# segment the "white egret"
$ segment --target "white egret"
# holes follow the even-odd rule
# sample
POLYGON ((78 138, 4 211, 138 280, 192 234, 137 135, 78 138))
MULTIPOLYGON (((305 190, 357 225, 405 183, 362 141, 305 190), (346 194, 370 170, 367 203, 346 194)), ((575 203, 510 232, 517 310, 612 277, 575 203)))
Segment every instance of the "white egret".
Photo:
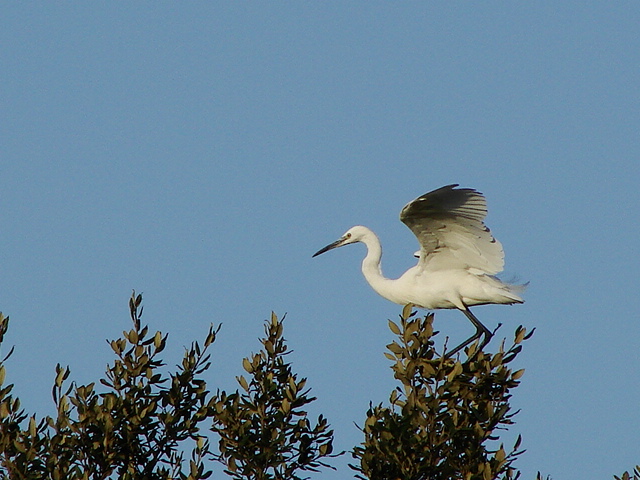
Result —
POLYGON ((338 247, 358 242, 364 243, 367 248, 367 254, 362 263, 363 275, 372 288, 381 296, 395 303, 403 305, 410 303, 425 309, 460 309, 476 327, 476 333, 448 353, 450 357, 472 342, 484 335, 480 349, 490 341, 492 334, 469 310, 470 306, 490 304, 507 304, 524 303, 520 295, 525 286, 505 283, 493 276, 504 269, 504 253, 501 243, 493 237, 483 221, 487 213, 486 200, 482 194, 472 189, 460 188, 455 184, 443 187, 428 193, 407 204, 400 213, 400 220, 407 225, 416 236, 420 244, 420 250, 415 254, 419 259, 417 264, 397 279, 384 278, 380 266, 382 251, 378 237, 369 229, 363 226, 353 226, 339 239, 316 252, 313 257, 338 247))

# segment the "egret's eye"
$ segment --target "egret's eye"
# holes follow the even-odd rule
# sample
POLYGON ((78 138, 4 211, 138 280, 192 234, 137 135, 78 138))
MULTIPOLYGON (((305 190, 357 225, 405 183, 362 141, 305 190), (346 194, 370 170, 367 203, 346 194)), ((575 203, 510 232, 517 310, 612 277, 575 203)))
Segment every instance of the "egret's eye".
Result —
POLYGON ((351 236, 351 233, 347 233, 346 236, 346 238, 351 238, 352 234, 351 236))

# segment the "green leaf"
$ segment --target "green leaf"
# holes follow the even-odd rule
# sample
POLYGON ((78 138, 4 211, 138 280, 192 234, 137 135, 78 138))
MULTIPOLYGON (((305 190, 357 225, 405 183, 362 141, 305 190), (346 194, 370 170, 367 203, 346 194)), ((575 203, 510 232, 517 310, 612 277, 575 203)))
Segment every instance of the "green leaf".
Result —
POLYGON ((447 381, 452 382, 455 378, 455 377, 461 373, 462 373, 463 369, 461 362, 456 362, 453 369, 451 371, 447 376, 447 381))
POLYGON ((31 439, 35 439, 36 433, 36 421, 34 416, 33 415, 30 419, 29 424, 29 434, 31 438, 31 439))
POLYGON ((387 349, 391 351, 392 353, 396 354, 400 354, 404 352, 404 350, 399 344, 394 341, 394 342, 391 343, 387 345, 387 349))
POLYGON ((399 335, 401 334, 401 331, 397 324, 392 321, 393 320, 388 320, 388 324, 390 329, 394 334, 399 335))
POLYGON ((414 305, 410 303, 408 303, 403 307, 402 314, 402 318, 406 320, 412 316, 412 311, 414 307, 414 305))
POLYGON ((253 373, 254 368, 252 364, 248 358, 244 358, 243 361, 243 367, 249 374, 253 373))
POLYGON ((246 391, 250 390, 248 384, 246 380, 243 376, 237 376, 236 379, 242 388, 246 391))
POLYGON ((162 333, 159 331, 157 331, 154 337, 154 347, 157 349, 161 347, 162 343, 162 333))
POLYGON ((138 342, 138 332, 134 329, 133 329, 129 331, 128 337, 127 337, 130 343, 135 344, 138 342))

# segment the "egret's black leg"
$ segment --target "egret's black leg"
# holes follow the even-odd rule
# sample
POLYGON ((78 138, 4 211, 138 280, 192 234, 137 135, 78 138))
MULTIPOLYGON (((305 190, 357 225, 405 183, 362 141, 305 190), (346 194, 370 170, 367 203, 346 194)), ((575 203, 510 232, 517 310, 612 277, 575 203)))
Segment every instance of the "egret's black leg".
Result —
POLYGON ((478 338, 480 333, 485 336, 483 341, 479 347, 481 349, 492 339, 493 333, 478 320, 471 312, 468 308, 464 310, 465 314, 474 325, 476 327, 478 338))
POLYGON ((468 339, 459 345, 449 352, 447 352, 447 356, 451 357, 468 345, 479 338, 484 334, 484 339, 480 345, 478 349, 482 349, 491 339, 493 335, 490 330, 485 327, 471 312, 467 307, 463 312, 469 319, 476 328, 476 333, 468 339))
POLYGON ((450 351, 448 351, 446 356, 448 357, 452 357, 459 351, 463 349, 463 348, 477 339, 481 336, 483 332, 479 329, 475 334, 450 351))

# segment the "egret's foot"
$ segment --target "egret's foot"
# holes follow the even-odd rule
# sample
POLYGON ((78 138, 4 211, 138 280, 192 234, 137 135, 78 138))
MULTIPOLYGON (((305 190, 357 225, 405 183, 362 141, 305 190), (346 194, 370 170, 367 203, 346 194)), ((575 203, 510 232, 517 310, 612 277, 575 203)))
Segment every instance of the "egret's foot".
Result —
POLYGON ((481 344, 479 345, 478 350, 482 350, 491 340, 494 334, 488 331, 482 333, 484 333, 484 338, 481 344))

